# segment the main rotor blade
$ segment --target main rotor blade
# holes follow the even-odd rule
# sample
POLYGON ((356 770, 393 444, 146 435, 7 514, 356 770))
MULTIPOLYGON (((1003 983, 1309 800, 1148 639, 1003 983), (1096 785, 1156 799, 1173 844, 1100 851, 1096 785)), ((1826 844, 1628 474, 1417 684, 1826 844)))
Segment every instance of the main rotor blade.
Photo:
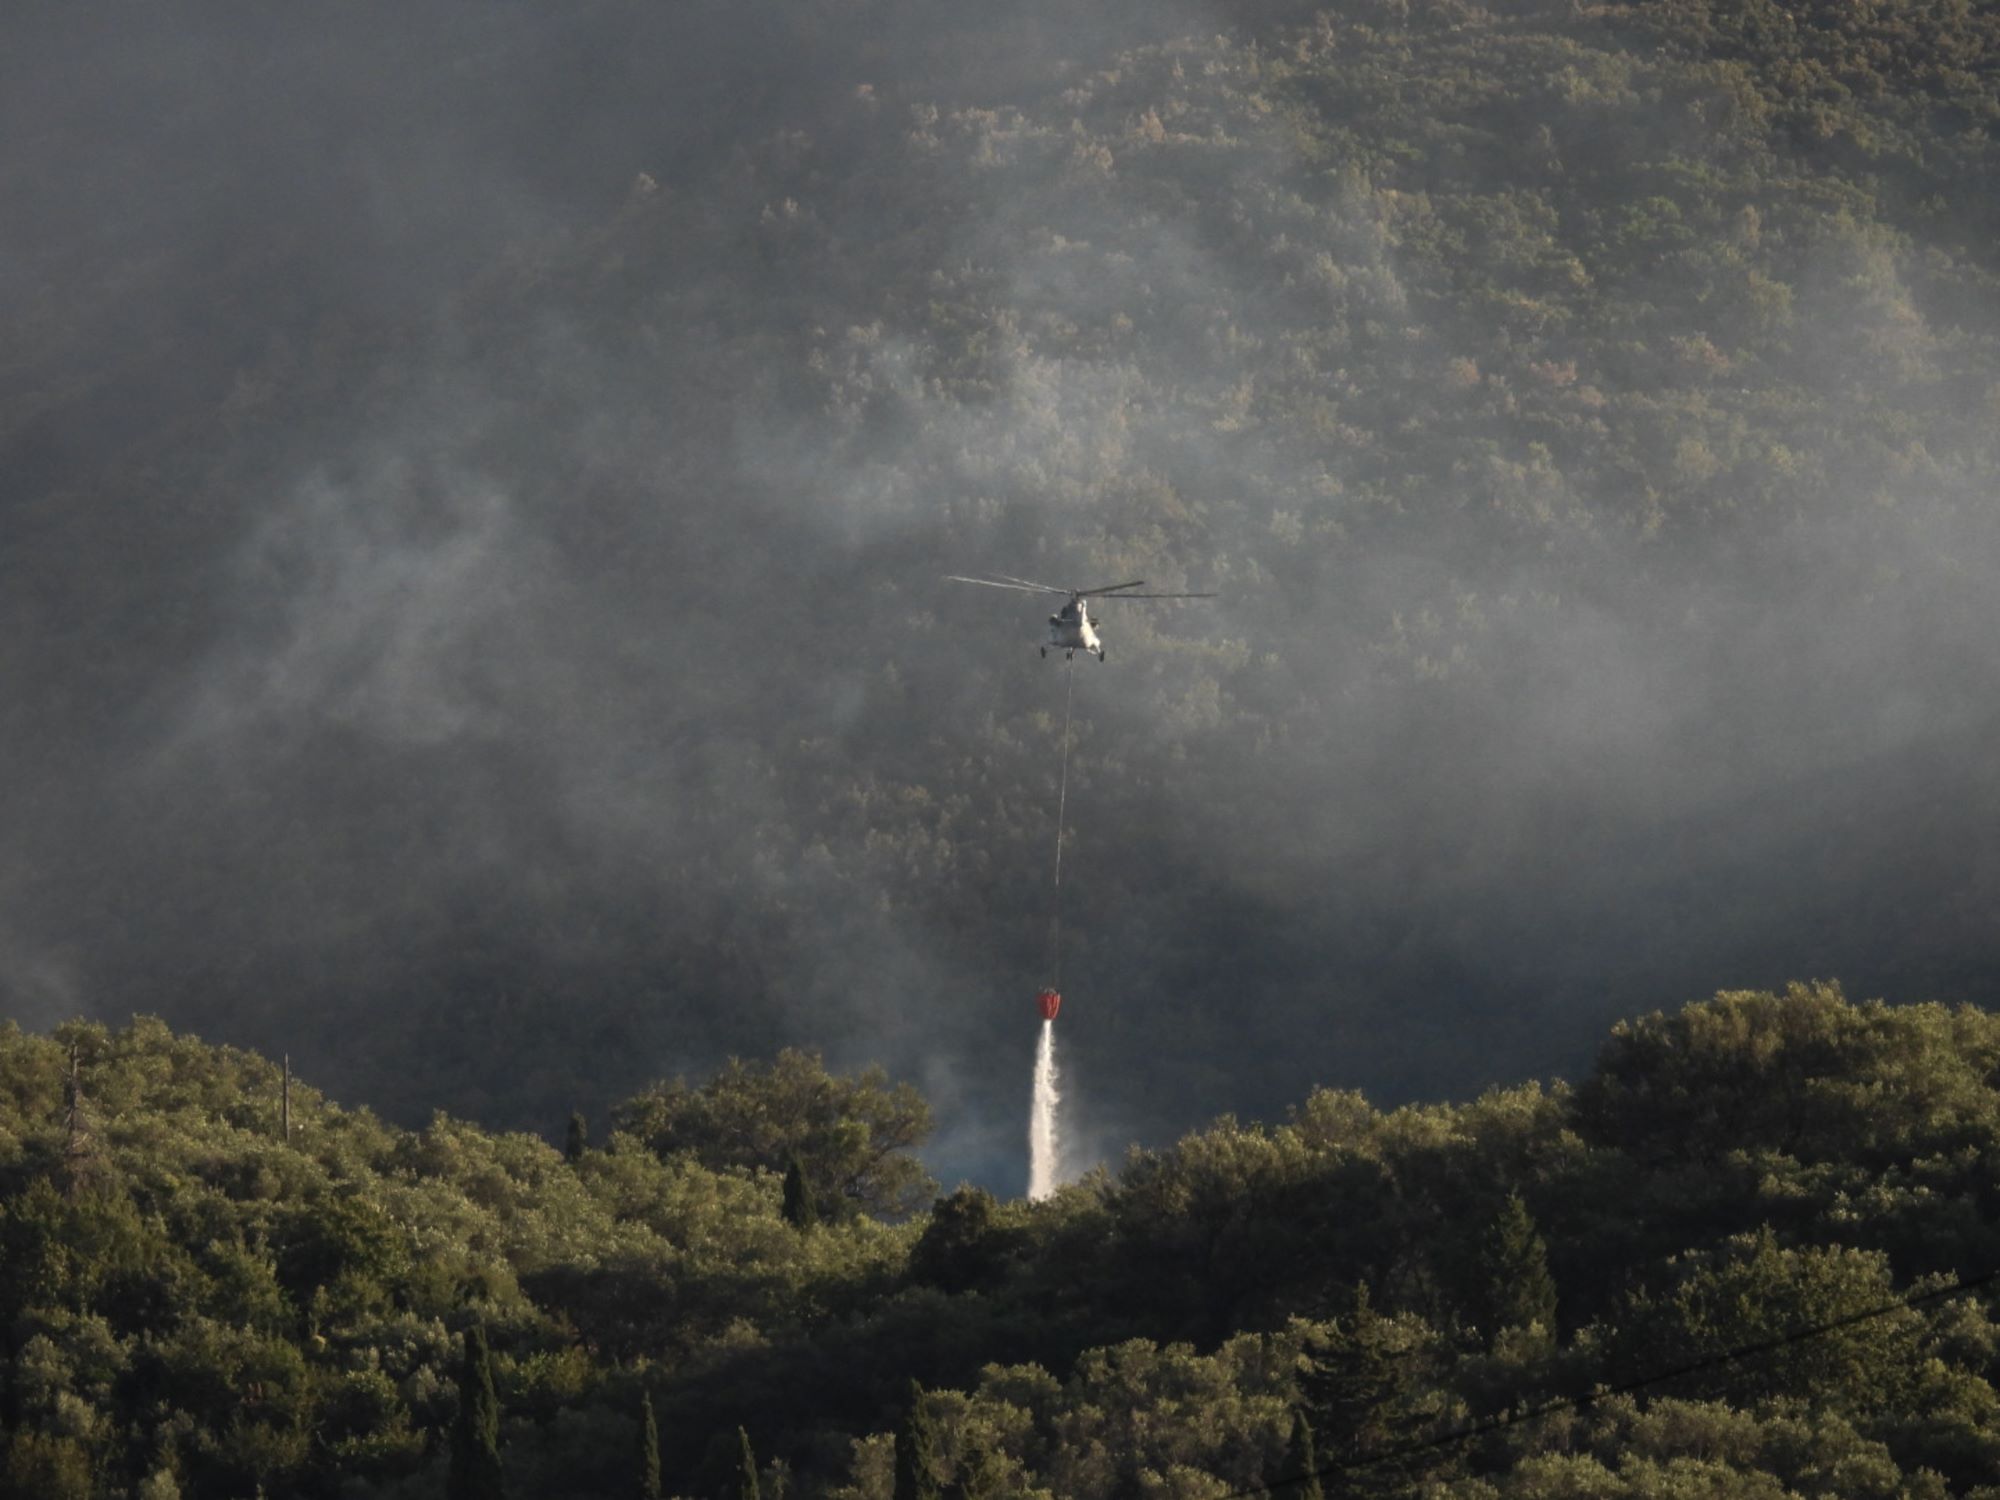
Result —
POLYGON ((1050 588, 1040 585, 1011 581, 1002 581, 958 575, 945 575, 946 581, 957 581, 972 584, 1040 594, 1066 595, 1068 591, 1050 588))
POLYGON ((1087 597, 1112 594, 1124 590, 1143 587, 1145 580, 1136 580, 1130 582, 1107 586, 1076 590, 1077 597, 1087 597))
POLYGON ((1145 593, 1141 594, 1123 593, 1105 595, 1105 602, 1115 602, 1119 600, 1144 599, 1154 600, 1161 599, 1178 599, 1211 598, 1219 597, 1217 593, 1207 592, 1198 593, 1145 593))
POLYGON ((1017 584, 1041 589, 1052 594, 1068 595, 1073 591, 1065 588, 1044 584, 1010 575, 1002 575, 996 574, 995 577, 1017 584))

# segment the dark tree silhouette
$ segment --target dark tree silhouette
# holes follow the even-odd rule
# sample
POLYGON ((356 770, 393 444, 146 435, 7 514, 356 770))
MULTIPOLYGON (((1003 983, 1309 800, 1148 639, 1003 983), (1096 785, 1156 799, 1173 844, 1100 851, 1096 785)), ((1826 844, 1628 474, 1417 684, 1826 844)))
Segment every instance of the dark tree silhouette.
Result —
POLYGON ((1522 1197, 1512 1193, 1486 1234, 1481 1258, 1490 1334, 1506 1328, 1538 1325, 1551 1334, 1555 1333, 1558 1304, 1557 1288, 1548 1264, 1546 1245, 1522 1197))
POLYGON ((1324 1490, 1318 1472, 1319 1465, 1310 1421, 1303 1409, 1295 1409, 1285 1462, 1272 1487, 1276 1494, 1296 1500, 1323 1500, 1324 1490))
POLYGON ((638 1493, 641 1500, 663 1500, 657 1421, 650 1392, 642 1393, 638 1493))
POLYGON ((459 1379, 459 1410, 453 1429, 447 1493, 451 1500, 503 1500, 504 1486, 499 1447, 499 1406, 493 1383, 490 1353, 483 1327, 475 1325, 464 1332, 464 1356, 459 1379))
POLYGON ((784 1218, 795 1228, 804 1230, 818 1223, 818 1214, 816 1202, 802 1162, 795 1156, 787 1167, 783 1185, 782 1209, 784 1218))

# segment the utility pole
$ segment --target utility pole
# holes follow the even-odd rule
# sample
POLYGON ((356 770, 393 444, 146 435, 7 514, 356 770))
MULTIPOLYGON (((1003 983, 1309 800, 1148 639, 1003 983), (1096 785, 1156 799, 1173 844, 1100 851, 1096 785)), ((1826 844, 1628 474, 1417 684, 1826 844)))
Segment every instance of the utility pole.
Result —
POLYGON ((291 1133, 290 1104, 290 1087, 291 1077, 288 1051, 283 1056, 283 1073, 281 1091, 281 1124, 284 1143, 289 1144, 291 1133))

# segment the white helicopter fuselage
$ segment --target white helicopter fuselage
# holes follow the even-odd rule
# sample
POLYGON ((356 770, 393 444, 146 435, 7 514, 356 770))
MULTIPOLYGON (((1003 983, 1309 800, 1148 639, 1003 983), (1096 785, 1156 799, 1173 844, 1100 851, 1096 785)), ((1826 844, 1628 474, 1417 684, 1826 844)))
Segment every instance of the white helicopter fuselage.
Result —
POLYGON ((1103 658, 1103 645, 1088 615, 1087 606, 1080 600, 1074 600, 1049 617, 1047 645, 1043 647, 1043 656, 1051 646, 1071 654, 1079 650, 1103 658))
POLYGON ((1067 599, 1048 619, 1048 635, 1039 652, 1045 658, 1052 646, 1072 659, 1078 650, 1095 655, 1101 663, 1105 658, 1105 648, 1088 614, 1088 598, 1140 601, 1174 600, 1216 597, 1209 593, 1185 592, 1132 592, 1145 588, 1144 579, 1087 588, 1065 588, 1007 575, 988 577, 945 575, 948 581, 1067 599))

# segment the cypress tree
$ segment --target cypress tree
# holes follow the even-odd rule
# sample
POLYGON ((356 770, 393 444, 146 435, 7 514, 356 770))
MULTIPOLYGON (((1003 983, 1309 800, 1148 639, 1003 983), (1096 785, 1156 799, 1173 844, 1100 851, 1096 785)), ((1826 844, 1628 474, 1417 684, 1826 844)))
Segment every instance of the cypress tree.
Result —
POLYGON ((1558 1301, 1556 1286, 1548 1266, 1546 1246, 1522 1197, 1512 1193, 1486 1235, 1482 1258, 1491 1334, 1510 1327, 1538 1325, 1553 1335, 1555 1330, 1558 1301))
POLYGON ((794 1155, 787 1169, 783 1183, 783 1217, 796 1229, 803 1230, 819 1222, 817 1207, 800 1159, 794 1155))
POLYGON ((1324 1500, 1324 1491, 1318 1472, 1318 1464, 1310 1422, 1302 1408, 1296 1408, 1284 1468, 1271 1488, 1279 1494, 1301 1500, 1324 1500))
POLYGON ((741 1465, 736 1500, 761 1500, 761 1483, 755 1454, 745 1429, 739 1426, 739 1435, 741 1450, 741 1465))
POLYGON ((504 1489, 498 1443, 499 1431, 499 1406, 493 1385, 490 1354, 483 1328, 475 1325, 464 1334, 464 1359, 459 1378, 459 1411, 453 1430, 447 1489, 448 1500, 503 1500, 504 1489))
POLYGON ((895 1439, 894 1500, 941 1500, 941 1488, 935 1476, 936 1435, 933 1423, 925 1406, 923 1387, 912 1379, 909 1412, 895 1439))
POLYGON ((642 1394, 638 1493, 641 1500, 662 1500, 663 1494, 658 1443, 658 1432, 654 1408, 648 1391, 642 1394))
POLYGON ((580 1112, 572 1111, 569 1116, 564 1149, 564 1157, 569 1162, 574 1163, 582 1157, 587 1146, 587 1122, 580 1112))

